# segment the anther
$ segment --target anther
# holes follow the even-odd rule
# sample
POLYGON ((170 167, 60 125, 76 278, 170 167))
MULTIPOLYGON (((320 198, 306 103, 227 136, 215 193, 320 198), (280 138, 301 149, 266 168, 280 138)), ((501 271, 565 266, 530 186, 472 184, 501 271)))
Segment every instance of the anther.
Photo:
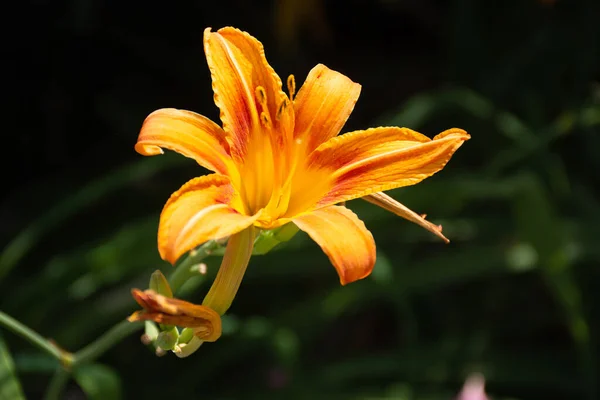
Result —
POLYGON ((262 124, 265 128, 271 128, 271 123, 270 119, 268 115, 264 110, 260 115, 260 119, 262 124))
POLYGON ((287 86, 290 100, 292 100, 292 102, 295 95, 296 87, 296 85, 294 75, 293 76, 292 74, 288 76, 287 81, 287 86))
POLYGON ((285 97, 279 106, 276 115, 276 120, 278 121, 280 120, 283 113, 288 105, 288 99, 286 98, 285 97))
POLYGON ((261 105, 262 109, 262 111, 266 111, 267 109, 267 97, 265 89, 261 86, 257 86, 255 90, 255 94, 257 102, 261 105))

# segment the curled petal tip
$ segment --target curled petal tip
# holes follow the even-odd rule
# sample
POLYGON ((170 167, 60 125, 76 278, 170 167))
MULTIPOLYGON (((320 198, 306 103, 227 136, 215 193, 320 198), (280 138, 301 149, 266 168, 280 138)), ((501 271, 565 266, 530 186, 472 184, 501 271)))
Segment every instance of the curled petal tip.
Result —
POLYGON ((146 145, 141 143, 137 143, 134 147, 135 151, 139 154, 145 156, 149 156, 160 155, 164 154, 164 152, 160 147, 153 145, 146 145))
POLYGON ((453 136, 455 136, 459 139, 461 139, 465 141, 470 139, 471 137, 466 131, 460 128, 451 128, 442 132, 434 137, 433 140, 440 139, 444 137, 453 136))
POLYGON ((195 160, 201 165, 210 170, 225 174, 231 170, 231 159, 223 130, 217 125, 206 117, 189 111, 170 108, 163 108, 153 112, 145 119, 139 134, 135 149, 140 155, 149 156, 163 154, 163 149, 172 150, 195 160))

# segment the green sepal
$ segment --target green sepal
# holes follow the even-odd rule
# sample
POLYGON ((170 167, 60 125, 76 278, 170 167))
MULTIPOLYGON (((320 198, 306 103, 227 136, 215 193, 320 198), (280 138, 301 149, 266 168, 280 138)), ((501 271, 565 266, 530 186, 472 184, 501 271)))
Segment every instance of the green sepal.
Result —
POLYGON ((274 230, 273 229, 275 239, 282 243, 286 242, 290 240, 298 233, 299 229, 296 224, 290 222, 286 224, 274 230))
POLYGON ((295 236, 299 229, 295 224, 290 222, 278 228, 270 230, 261 230, 254 243, 253 255, 262 255, 266 254, 272 250, 277 246, 290 240, 295 236))

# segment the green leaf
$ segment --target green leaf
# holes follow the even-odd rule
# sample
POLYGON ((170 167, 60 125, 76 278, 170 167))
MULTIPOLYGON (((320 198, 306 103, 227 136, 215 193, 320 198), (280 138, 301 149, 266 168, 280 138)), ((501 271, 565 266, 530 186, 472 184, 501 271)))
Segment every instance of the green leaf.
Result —
POLYGON ((14 363, 8 348, 0 335, 0 399, 9 399, 14 400, 25 399, 20 383, 15 373, 14 363))
POLYGON ((101 364, 88 364, 77 368, 74 372, 73 376, 75 380, 88 397, 89 400, 102 400, 107 399, 118 400, 122 398, 122 391, 120 379, 118 375, 113 369, 101 364))
POLYGON ((15 355, 14 360, 16 369, 19 373, 26 374, 45 374, 52 375, 60 365, 58 361, 53 357, 36 351, 37 352, 19 352, 19 354, 15 355))

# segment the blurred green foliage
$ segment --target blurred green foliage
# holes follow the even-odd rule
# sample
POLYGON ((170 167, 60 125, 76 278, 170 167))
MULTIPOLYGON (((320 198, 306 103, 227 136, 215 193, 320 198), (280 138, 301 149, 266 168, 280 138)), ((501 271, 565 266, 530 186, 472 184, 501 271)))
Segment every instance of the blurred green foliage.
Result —
MULTIPOLYGON (((362 201, 349 203, 373 233, 378 246, 378 262, 371 277, 343 288, 320 248, 301 232, 281 250, 253 258, 234 305, 223 322, 224 336, 189 358, 157 357, 132 336, 75 375, 66 395, 73 399, 161 398, 360 399, 452 399, 469 372, 482 371, 494 399, 595 399, 599 394, 600 246, 600 168, 599 3, 592 1, 411 1, 313 1, 305 3, 289 0, 250 2, 190 2, 153 8, 88 0, 75 2, 34 2, 31 26, 43 35, 28 50, 33 57, 45 54, 54 63, 32 73, 41 86, 23 83, 30 107, 41 114, 23 134, 25 143, 40 143, 13 168, 23 170, 6 178, 11 191, 2 205, 4 246, 0 254, 1 309, 72 351, 82 347, 136 308, 128 292, 133 287, 145 288, 153 269, 170 270, 155 250, 158 213, 171 192, 203 170, 174 153, 145 160, 132 152, 144 115, 160 107, 188 108, 218 120, 202 52, 201 33, 205 26, 236 25, 265 42, 268 57, 280 74, 295 73, 299 84, 311 66, 320 61, 363 84, 363 95, 345 130, 360 129, 379 124, 407 126, 432 136, 451 126, 465 128, 472 136, 441 173, 414 187, 391 191, 391 196, 443 226, 452 243, 446 246, 427 232, 362 201)), ((19 399, 21 388, 13 376, 18 376, 29 398, 41 397, 57 364, 18 338, 6 333, 0 347, 0 398, 19 399)), ((195 280, 184 287, 186 299, 201 301, 218 266, 218 258, 209 259, 207 280, 195 280)))

